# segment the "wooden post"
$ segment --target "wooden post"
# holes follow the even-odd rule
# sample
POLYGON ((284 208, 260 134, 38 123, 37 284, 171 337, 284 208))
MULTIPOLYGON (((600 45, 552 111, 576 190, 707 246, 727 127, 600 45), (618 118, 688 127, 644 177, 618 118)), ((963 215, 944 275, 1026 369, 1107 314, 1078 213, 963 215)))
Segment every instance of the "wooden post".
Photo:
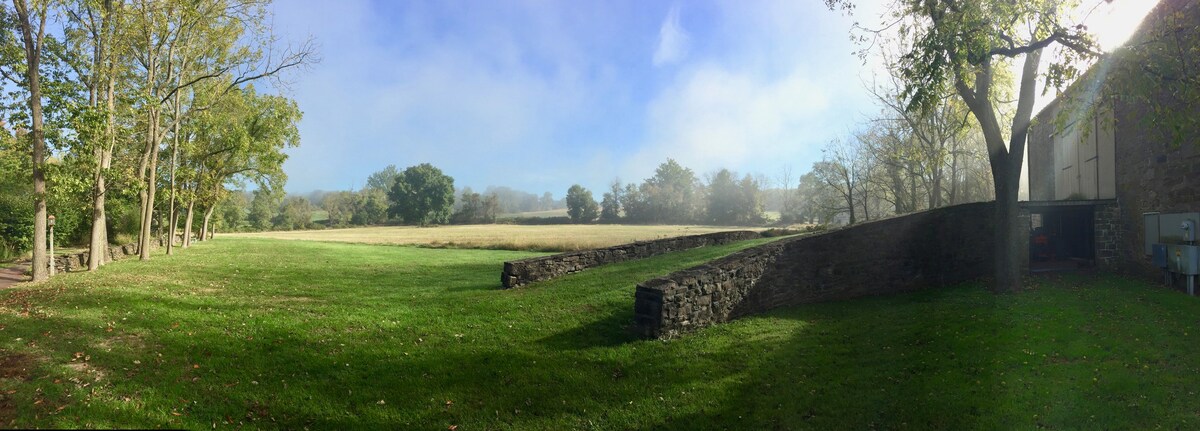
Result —
POLYGON ((49 251, 48 255, 49 259, 49 274, 52 278, 56 273, 56 266, 54 254, 54 236, 55 216, 53 215, 48 216, 49 240, 49 251))

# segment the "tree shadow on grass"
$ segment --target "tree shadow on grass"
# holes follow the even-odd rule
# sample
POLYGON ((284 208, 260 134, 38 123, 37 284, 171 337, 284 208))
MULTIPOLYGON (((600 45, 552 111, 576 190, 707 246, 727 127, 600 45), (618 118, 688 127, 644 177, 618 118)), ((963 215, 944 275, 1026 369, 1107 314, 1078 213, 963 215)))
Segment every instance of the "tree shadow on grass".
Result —
MULTIPOLYGON (((1002 331, 992 331, 985 326, 1016 324, 990 295, 962 295, 966 288, 961 288, 821 304, 778 310, 753 319, 768 322, 780 319, 802 321, 803 325, 788 338, 763 348, 770 354, 749 358, 739 386, 712 408, 667 417, 655 427, 674 429, 975 429, 1006 428, 1005 424, 992 422, 1004 407, 1004 366, 997 353, 1013 349, 1013 340, 1002 331)), ((703 331, 683 337, 706 337, 703 331)))
POLYGON ((632 314, 627 310, 614 311, 601 317, 538 340, 541 344, 554 349, 567 350, 576 350, 594 348, 617 347, 643 339, 634 331, 632 314))

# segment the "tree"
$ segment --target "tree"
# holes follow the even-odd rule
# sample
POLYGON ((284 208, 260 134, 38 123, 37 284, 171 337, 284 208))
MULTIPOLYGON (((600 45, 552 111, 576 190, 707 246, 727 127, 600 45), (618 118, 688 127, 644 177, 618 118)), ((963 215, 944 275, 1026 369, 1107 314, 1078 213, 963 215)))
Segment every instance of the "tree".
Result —
POLYGON ((350 225, 352 222, 355 210, 355 193, 350 191, 342 191, 338 192, 325 193, 321 201, 321 208, 327 212, 328 217, 327 225, 330 227, 342 227, 350 225))
POLYGON ((738 208, 736 223, 743 225, 757 225, 765 222, 764 205, 761 190, 760 181, 747 173, 738 184, 738 196, 736 208, 738 208))
POLYGON ((139 234, 140 260, 148 260, 152 221, 155 213, 160 148, 168 135, 179 136, 179 124, 194 110, 204 110, 203 106, 190 106, 186 112, 182 108, 184 93, 212 80, 225 79, 227 83, 219 93, 224 94, 256 80, 278 76, 283 71, 308 65, 315 61, 311 44, 305 44, 296 49, 286 48, 281 55, 265 55, 263 51, 273 47, 275 41, 257 37, 256 33, 262 31, 266 20, 266 4, 257 0, 199 0, 188 2, 135 2, 129 10, 131 39, 130 51, 133 60, 138 109, 144 113, 144 144, 137 173, 140 180, 141 224, 139 234))
POLYGON ((280 206, 280 202, 279 193, 266 188, 261 187, 255 191, 250 206, 250 210, 247 218, 252 229, 262 231, 271 229, 275 217, 280 206))
POLYGON ((839 140, 831 142, 823 151, 825 155, 821 161, 814 163, 812 172, 818 180, 838 197, 837 205, 827 208, 837 213, 844 213, 848 215, 848 223, 852 225, 858 223, 858 215, 862 213, 862 207, 863 197, 860 193, 863 187, 864 166, 861 162, 862 155, 857 146, 839 140))
MULTIPOLYGON (((1155 135, 1148 138, 1180 145, 1200 131, 1200 116, 1195 114, 1200 108, 1200 26, 1195 25, 1200 19, 1200 8, 1192 1, 1171 0, 1161 2, 1147 18, 1141 30, 1123 46, 1114 51, 1112 58, 1107 64, 1113 65, 1110 75, 1102 87, 1107 95, 1104 99, 1138 105, 1147 111, 1138 119, 1150 127, 1143 129, 1155 135)), ((1095 111, 1097 107, 1094 100, 1079 100, 1087 111, 1095 111)), ((1087 92, 1078 92, 1083 94, 1068 96, 1085 98, 1093 96, 1087 92)))
POLYGON ((400 217, 405 223, 425 225, 448 222, 454 201, 454 191, 453 178, 444 174, 441 170, 427 163, 423 163, 406 169, 395 181, 388 195, 391 206, 388 214, 400 217))
POLYGON ((591 191, 577 184, 569 187, 566 197, 566 201, 569 218, 575 223, 587 223, 596 219, 599 214, 599 209, 592 195, 591 191))
POLYGON ((355 225, 377 225, 387 222, 389 206, 388 203, 388 195, 383 191, 372 189, 365 189, 355 194, 354 212, 351 219, 351 223, 355 225))
POLYGON ((708 197, 707 212, 708 222, 718 225, 731 225, 736 224, 740 217, 740 208, 741 200, 739 187, 732 172, 727 169, 722 169, 711 177, 708 187, 709 192, 708 197))
POLYGON ((647 179, 641 188, 641 192, 645 199, 648 221, 663 223, 686 223, 694 220, 698 203, 697 198, 698 181, 692 170, 681 165, 673 159, 669 159, 657 168, 654 176, 647 179))
POLYGON ((240 230, 250 209, 250 202, 245 191, 238 190, 226 195, 219 205, 219 211, 218 222, 224 230, 233 231, 240 230))
MULTIPOLYGON (((1073 2, 1054 0, 1033 0, 1016 2, 1008 0, 981 0, 965 2, 946 0, 901 0, 896 15, 903 23, 899 36, 908 50, 900 59, 905 90, 901 93, 907 111, 930 112, 952 87, 976 120, 984 136, 996 197, 994 214, 995 250, 994 263, 996 292, 1015 291, 1020 288, 1020 235, 1017 198, 1024 148, 1029 129, 1043 50, 1052 46, 1063 47, 1063 60, 1049 66, 1047 81, 1058 85, 1078 75, 1074 65, 1095 55, 1094 44, 1084 25, 1067 27, 1063 23, 1073 2), (999 71, 1004 69, 1008 61, 1021 58, 1022 64, 1011 125, 1005 130, 1001 125, 1000 100, 994 85, 999 71)), ((830 7, 849 7, 849 0, 825 0, 830 7)))
MULTIPOLYGON (((31 158, 33 218, 33 251, 31 272, 34 282, 49 278, 49 257, 47 253, 47 219, 46 144, 43 113, 42 70, 43 56, 46 48, 46 29, 49 10, 49 2, 29 2, 25 0, 13 0, 13 9, 11 15, 5 9, 6 21, 10 20, 18 42, 7 40, 7 45, 17 45, 8 51, 17 51, 6 55, 3 76, 25 94, 30 132, 23 137, 18 134, 18 140, 26 139, 31 150, 31 158)), ((12 35, 7 33, 5 39, 9 39, 12 35)))
POLYGON ((621 184, 619 180, 615 180, 610 186, 610 191, 603 194, 601 205, 600 221, 604 222, 614 223, 620 219, 621 201, 623 192, 621 184))
POLYGON ((396 178, 400 176, 400 172, 395 165, 389 165, 384 168, 369 175, 365 187, 368 189, 377 190, 385 192, 389 191, 395 182, 396 178))
POLYGON ((30 221, 33 217, 33 188, 28 176, 31 161, 26 155, 26 143, 20 142, 4 131, 0 131, 0 192, 0 258, 16 257, 32 246, 33 227, 30 221))
POLYGON ((495 195, 491 195, 483 196, 478 193, 471 192, 468 187, 462 194, 462 205, 460 209, 451 216, 451 223, 458 224, 481 224, 494 223, 499 206, 498 200, 495 195))
POLYGON ((273 221, 275 229, 290 230, 297 230, 309 228, 312 224, 311 220, 312 216, 312 205, 306 198, 298 196, 292 196, 285 199, 282 204, 278 214, 273 221))

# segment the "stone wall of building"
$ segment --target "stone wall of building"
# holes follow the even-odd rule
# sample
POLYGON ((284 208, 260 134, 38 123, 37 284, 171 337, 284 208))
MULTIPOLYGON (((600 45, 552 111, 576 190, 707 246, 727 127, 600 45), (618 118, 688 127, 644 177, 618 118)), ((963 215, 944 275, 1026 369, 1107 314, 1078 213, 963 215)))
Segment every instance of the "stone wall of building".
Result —
MULTIPOLYGON (((635 323, 639 331, 648 337, 669 337, 683 332, 784 306, 892 293, 954 284, 988 275, 993 267, 993 211, 991 203, 976 203, 950 207, 857 225, 825 233, 785 240, 745 250, 708 263, 638 284, 635 295, 635 323)), ((1029 227, 1026 213, 1022 226, 1029 227)))
POLYGON ((1115 203, 1109 204, 1098 204, 1094 207, 1093 216, 1093 222, 1095 241, 1095 257, 1097 267, 1109 269, 1121 267, 1121 251, 1124 230, 1122 225, 1120 204, 1115 203))
POLYGON ((1119 162, 1116 167, 1117 198, 1120 203, 1118 225, 1123 234, 1118 239, 1120 260, 1128 271, 1156 280, 1162 278, 1159 269, 1153 266, 1143 247, 1145 236, 1143 213, 1150 212, 1172 213, 1200 211, 1200 130, 1188 130, 1189 138, 1177 143, 1163 137, 1162 131, 1150 130, 1150 124, 1141 120, 1147 113, 1144 107, 1128 103, 1118 103, 1116 110, 1116 156, 1119 162))
POLYGON ((751 231, 731 231, 636 242, 612 247, 564 253, 548 256, 505 262, 501 276, 502 286, 507 289, 521 286, 534 282, 547 280, 594 267, 614 263, 645 258, 671 252, 707 246, 724 244, 762 237, 759 233, 751 231))

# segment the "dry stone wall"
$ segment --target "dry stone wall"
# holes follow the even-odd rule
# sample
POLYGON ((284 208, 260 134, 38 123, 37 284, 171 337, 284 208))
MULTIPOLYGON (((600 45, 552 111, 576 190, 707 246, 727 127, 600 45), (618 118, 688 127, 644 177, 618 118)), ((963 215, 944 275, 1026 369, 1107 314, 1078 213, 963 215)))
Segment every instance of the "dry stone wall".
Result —
POLYGON ((751 231, 731 231, 636 242, 612 247, 565 253, 548 256, 505 262, 501 278, 501 282, 504 288, 514 288, 534 282, 547 280, 590 268, 613 263, 646 258, 666 253, 707 246, 724 244, 761 237, 758 233, 751 231))
POLYGON ((784 306, 892 293, 953 284, 987 275, 992 268, 993 244, 992 203, 978 203, 957 206, 862 224, 825 233, 785 240, 741 251, 712 262, 641 283, 635 292, 635 325, 646 336, 663 338, 718 323, 784 306))
MULTIPOLYGON (((53 259, 56 270, 68 272, 73 271, 86 270, 88 266, 88 262, 90 258, 90 252, 85 251, 80 253, 60 255, 56 255, 53 259)), ((108 262, 138 255, 138 248, 137 244, 127 244, 123 245, 109 245, 105 251, 104 262, 108 262)), ((151 249, 162 246, 160 240, 158 244, 152 243, 151 249)))

